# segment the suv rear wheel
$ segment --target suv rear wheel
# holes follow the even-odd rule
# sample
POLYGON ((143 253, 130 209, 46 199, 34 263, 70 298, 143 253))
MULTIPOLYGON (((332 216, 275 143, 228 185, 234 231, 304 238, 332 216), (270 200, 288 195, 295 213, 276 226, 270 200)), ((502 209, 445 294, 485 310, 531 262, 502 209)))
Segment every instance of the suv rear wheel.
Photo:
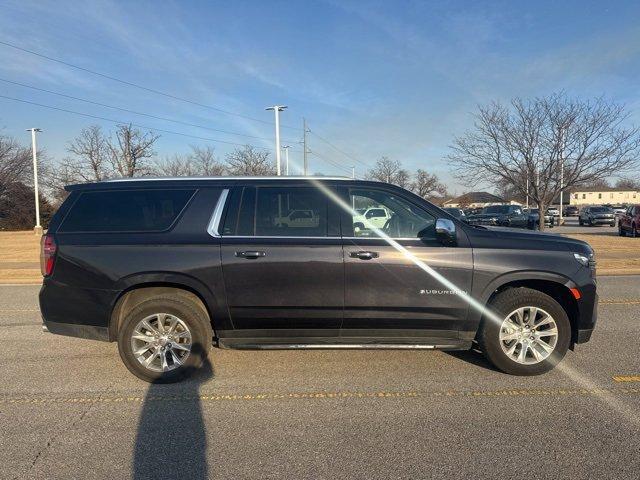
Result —
POLYGON ((562 306, 551 297, 539 291, 527 288, 512 288, 499 293, 488 306, 500 319, 500 323, 485 318, 479 337, 480 346, 488 360, 502 372, 518 375, 536 375, 544 373, 555 367, 565 355, 569 346, 571 335, 571 326, 567 315, 562 306))
POLYGON ((199 308, 183 296, 168 294, 151 298, 137 305, 125 317, 118 332, 118 346, 120 355, 126 367, 140 379, 154 383, 169 383, 181 380, 200 367, 207 356, 212 343, 212 331, 208 319, 199 308))

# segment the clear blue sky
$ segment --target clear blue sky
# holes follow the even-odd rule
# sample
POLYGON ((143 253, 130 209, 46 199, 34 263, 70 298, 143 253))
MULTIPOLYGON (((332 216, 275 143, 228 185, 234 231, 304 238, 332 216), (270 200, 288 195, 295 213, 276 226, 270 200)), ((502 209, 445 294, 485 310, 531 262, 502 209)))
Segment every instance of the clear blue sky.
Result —
MULTIPOLYGON (((410 169, 422 168, 440 175, 459 192, 466 188, 453 182, 444 157, 454 135, 469 127, 476 104, 519 96, 541 95, 564 89, 568 94, 583 97, 603 95, 628 105, 635 123, 640 123, 640 3, 636 1, 552 1, 548 2, 418 1, 268 1, 42 2, 0 0, 0 39, 61 60, 202 103, 270 122, 271 116, 263 107, 276 103, 289 105, 281 122, 299 129, 304 115, 311 129, 360 161, 372 165, 382 154, 401 161, 410 169)), ((244 118, 224 114, 129 87, 0 45, 0 78, 139 111, 229 131, 267 138, 263 140, 213 132, 111 110, 0 82, 0 94, 67 109, 193 135, 272 148, 272 126, 244 118)), ((0 98, 0 123, 3 133, 26 139, 25 127, 42 127, 41 144, 58 159, 65 155, 65 145, 84 126, 97 122, 109 130, 115 125, 0 98)), ((160 155, 188 151, 189 145, 207 142, 163 133, 157 149, 160 155)), ((349 169, 354 162, 311 135, 309 148, 349 169)), ((347 173, 313 156, 310 170, 330 174, 347 173)), ((300 141, 301 131, 284 128, 281 135, 288 141, 300 141)), ((211 142, 222 157, 233 145, 211 142)), ((291 158, 299 162, 302 150, 298 147, 291 158)), ((366 167, 356 162, 357 174, 363 175, 366 167)))

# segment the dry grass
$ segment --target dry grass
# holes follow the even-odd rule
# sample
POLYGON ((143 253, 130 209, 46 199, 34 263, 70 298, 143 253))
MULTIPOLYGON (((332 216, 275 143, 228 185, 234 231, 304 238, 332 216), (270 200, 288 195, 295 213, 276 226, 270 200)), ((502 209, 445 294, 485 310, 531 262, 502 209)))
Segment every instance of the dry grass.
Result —
POLYGON ((614 233, 609 234, 570 234, 565 236, 585 241, 591 245, 594 250, 596 255, 598 275, 619 275, 640 274, 640 238, 621 237, 614 233))
MULTIPOLYGON (((0 284, 16 283, 40 283, 42 279, 39 268, 40 237, 30 231, 22 232, 0 232, 0 284)), ((595 250, 598 263, 598 275, 640 274, 640 239, 625 237, 620 237, 614 234, 572 234, 567 236, 588 242, 595 250)))

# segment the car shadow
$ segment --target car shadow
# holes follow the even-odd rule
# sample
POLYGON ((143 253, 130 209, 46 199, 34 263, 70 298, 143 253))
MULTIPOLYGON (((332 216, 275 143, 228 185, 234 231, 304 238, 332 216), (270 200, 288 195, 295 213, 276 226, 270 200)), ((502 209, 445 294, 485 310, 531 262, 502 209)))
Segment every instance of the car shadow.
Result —
POLYGON ((207 358, 202 366, 186 379, 177 384, 151 384, 146 393, 137 430, 133 463, 133 479, 181 478, 193 480, 208 478, 207 457, 207 439, 200 398, 200 386, 214 376, 211 362, 207 358))
POLYGON ((498 372, 496 368, 488 362, 481 351, 475 347, 470 350, 450 351, 443 352, 455 358, 471 364, 477 366, 485 368, 485 369, 498 372))

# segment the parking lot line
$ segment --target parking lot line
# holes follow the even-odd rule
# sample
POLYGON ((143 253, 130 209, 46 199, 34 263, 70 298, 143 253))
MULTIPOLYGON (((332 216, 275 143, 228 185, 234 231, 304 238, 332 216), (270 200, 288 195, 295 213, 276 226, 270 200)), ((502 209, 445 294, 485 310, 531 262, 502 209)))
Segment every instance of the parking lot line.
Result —
POLYGON ((614 376, 612 377, 615 382, 640 382, 640 375, 617 375, 619 376, 614 376))
POLYGON ((63 404, 84 403, 132 403, 155 402, 187 402, 191 401, 210 402, 267 400, 321 400, 344 399, 381 399, 398 398, 402 399, 466 397, 470 398, 493 397, 531 397, 538 396, 555 397, 578 396, 598 396, 604 393, 614 395, 635 395, 640 394, 640 388, 626 387, 607 388, 582 389, 569 388, 557 389, 516 389, 420 392, 416 391, 337 392, 305 392, 271 393, 223 394, 179 395, 119 396, 72 397, 38 396, 4 397, 0 399, 0 404, 48 404, 59 403, 63 404))

